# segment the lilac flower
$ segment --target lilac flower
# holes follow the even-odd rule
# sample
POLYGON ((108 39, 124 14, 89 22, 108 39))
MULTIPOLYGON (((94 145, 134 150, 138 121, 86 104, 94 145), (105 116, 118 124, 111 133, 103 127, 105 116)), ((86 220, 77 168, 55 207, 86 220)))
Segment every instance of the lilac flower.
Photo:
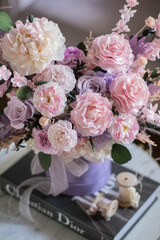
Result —
POLYGON ((100 93, 103 95, 105 94, 106 90, 106 83, 104 79, 105 78, 103 78, 99 76, 93 71, 88 71, 87 73, 78 79, 77 87, 77 91, 81 94, 83 94, 87 89, 91 89, 93 92, 100 93))
POLYGON ((34 128, 32 132, 32 136, 34 137, 35 144, 37 148, 40 152, 43 152, 47 154, 56 154, 58 153, 58 149, 52 146, 48 138, 48 136, 47 131, 43 129, 43 130, 35 128, 34 128))
POLYGON ((68 47, 70 48, 66 48, 64 55, 64 57, 63 61, 57 62, 57 63, 62 65, 66 65, 72 68, 76 67, 77 65, 77 61, 79 60, 80 65, 81 63, 86 61, 86 58, 82 50, 79 49, 75 47, 68 47))
POLYGON ((30 99, 28 100, 22 101, 18 98, 16 97, 12 97, 12 98, 9 102, 7 107, 5 109, 4 107, 4 112, 9 119, 10 120, 10 124, 13 128, 18 129, 22 129, 24 127, 24 123, 27 119, 32 118, 35 112, 35 109, 33 105, 31 100, 30 99))
POLYGON ((135 58, 136 58, 138 54, 145 54, 146 51, 149 47, 150 49, 151 43, 145 43, 144 40, 145 42, 145 37, 144 37, 139 40, 137 39, 138 35, 136 34, 131 38, 133 39, 129 39, 128 35, 126 38, 129 42, 133 51, 134 56, 135 54, 135 58))
POLYGON ((10 122, 6 115, 4 113, 0 115, 0 140, 4 142, 5 141, 14 133, 14 130, 10 128, 10 122))
POLYGON ((108 73, 104 73, 102 72, 98 71, 96 72, 98 76, 102 77, 105 81, 106 83, 106 87, 109 92, 109 86, 112 81, 117 75, 118 74, 115 74, 113 75, 107 72, 108 73))
POLYGON ((149 84, 148 89, 149 87, 149 91, 152 96, 157 93, 158 93, 159 90, 160 92, 160 86, 155 85, 153 84, 149 84))
POLYGON ((99 152, 103 147, 106 143, 106 141, 110 141, 112 138, 111 134, 106 130, 103 134, 95 137, 94 140, 94 144, 95 146, 97 151, 99 152))

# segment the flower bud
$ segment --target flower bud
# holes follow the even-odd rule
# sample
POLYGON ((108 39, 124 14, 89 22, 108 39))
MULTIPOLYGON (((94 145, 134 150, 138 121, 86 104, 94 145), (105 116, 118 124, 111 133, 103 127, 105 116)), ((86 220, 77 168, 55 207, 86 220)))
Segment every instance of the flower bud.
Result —
POLYGON ((154 18, 150 16, 151 17, 149 17, 145 20, 145 24, 149 27, 153 27, 155 24, 155 19, 154 18))
POLYGON ((49 118, 45 117, 41 117, 39 120, 39 124, 43 127, 48 125, 49 121, 49 118))

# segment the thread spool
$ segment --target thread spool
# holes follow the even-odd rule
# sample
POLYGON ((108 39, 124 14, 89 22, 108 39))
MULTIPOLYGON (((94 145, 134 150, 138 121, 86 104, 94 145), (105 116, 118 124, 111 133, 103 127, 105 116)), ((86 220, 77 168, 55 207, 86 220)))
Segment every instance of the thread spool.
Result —
POLYGON ((140 195, 136 190, 135 186, 138 184, 138 180, 136 176, 133 174, 129 172, 123 172, 119 174, 118 173, 116 180, 116 181, 119 186, 119 194, 118 196, 119 206, 125 208, 129 207, 138 208, 140 199, 140 195))
POLYGON ((109 220, 116 212, 118 208, 118 202, 117 200, 113 200, 113 201, 106 198, 104 194, 102 193, 100 193, 94 200, 90 208, 87 212, 89 215, 94 215, 99 211, 106 220, 109 220))

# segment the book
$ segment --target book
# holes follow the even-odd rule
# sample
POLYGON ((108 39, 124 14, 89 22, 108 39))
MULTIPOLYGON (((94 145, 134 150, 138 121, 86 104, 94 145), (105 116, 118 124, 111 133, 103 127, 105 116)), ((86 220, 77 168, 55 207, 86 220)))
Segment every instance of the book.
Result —
MULTIPOLYGON (((159 186, 159 184, 149 178, 143 177, 142 182, 142 189, 140 194, 141 196, 139 207, 138 209, 130 208, 125 209, 119 207, 117 213, 109 220, 111 221, 106 221, 99 213, 94 216, 90 216, 86 214, 87 206, 77 198, 73 198, 73 197, 62 194, 56 197, 51 196, 46 196, 36 190, 34 190, 31 196, 30 201, 30 206, 36 209, 42 213, 53 219, 88 239, 97 240, 109 240, 113 239, 118 240, 123 238, 126 234, 136 223, 143 215, 152 204, 156 201, 156 197, 159 186)), ((24 189, 16 190, 17 186, 27 179, 32 177, 30 170, 30 166, 34 153, 31 151, 14 165, 5 172, 0 176, 0 181, 1 189, 7 193, 19 199, 20 199, 23 193, 24 189)), ((116 175, 121 172, 133 172, 121 166, 112 163, 112 173, 109 180, 106 186, 100 191, 105 193, 106 197, 112 200, 118 193, 118 186, 116 183, 116 175)), ((92 202, 95 197, 97 193, 81 197, 80 199, 83 199, 92 202)))

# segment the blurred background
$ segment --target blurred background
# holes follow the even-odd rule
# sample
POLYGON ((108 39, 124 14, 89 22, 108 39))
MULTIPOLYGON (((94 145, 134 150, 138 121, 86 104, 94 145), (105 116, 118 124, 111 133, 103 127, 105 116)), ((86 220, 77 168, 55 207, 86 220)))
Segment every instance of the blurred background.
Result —
MULTIPOLYGON (((103 34, 110 33, 112 28, 114 28, 116 24, 120 17, 119 9, 122 9, 126 1, 124 0, 0 0, 0 7, 8 5, 12 7, 9 11, 11 15, 13 20, 22 19, 20 20, 25 21, 26 17, 31 14, 35 16, 40 17, 44 16, 58 23, 61 29, 67 40, 67 46, 76 45, 81 41, 85 39, 85 37, 89 35, 89 31, 93 31, 93 35, 96 36, 103 34)), ((130 34, 135 33, 144 25, 144 20, 149 16, 157 17, 160 10, 160 0, 139 0, 140 4, 136 6, 137 12, 134 18, 132 18, 129 24, 130 29, 132 30, 130 34)))
MULTIPOLYGON (((59 26, 63 34, 66 38, 66 46, 76 46, 80 42, 85 40, 86 36, 89 36, 89 32, 92 31, 94 37, 107 33, 111 33, 111 29, 115 27, 120 17, 119 9, 123 9, 123 5, 127 2, 124 0, 0 0, 0 7, 10 6, 12 8, 4 9, 13 18, 11 19, 15 21, 19 19, 25 22, 26 17, 32 14, 37 17, 45 17, 59 24, 59 26)), ((160 11, 160 0, 139 0, 139 5, 134 8, 138 10, 134 18, 133 17, 129 23, 129 27, 132 31, 128 34, 134 34, 140 30, 144 26, 144 22, 147 17, 150 16, 157 18, 158 14, 160 11)), ((160 137, 153 135, 152 137, 154 141, 158 144, 158 147, 154 149, 153 154, 154 157, 160 157, 160 137)), ((152 68, 160 66, 160 59, 155 62, 151 62, 148 66, 152 68)), ((146 149, 149 146, 145 146, 146 149)), ((160 103, 159 108, 160 110, 160 103)))

